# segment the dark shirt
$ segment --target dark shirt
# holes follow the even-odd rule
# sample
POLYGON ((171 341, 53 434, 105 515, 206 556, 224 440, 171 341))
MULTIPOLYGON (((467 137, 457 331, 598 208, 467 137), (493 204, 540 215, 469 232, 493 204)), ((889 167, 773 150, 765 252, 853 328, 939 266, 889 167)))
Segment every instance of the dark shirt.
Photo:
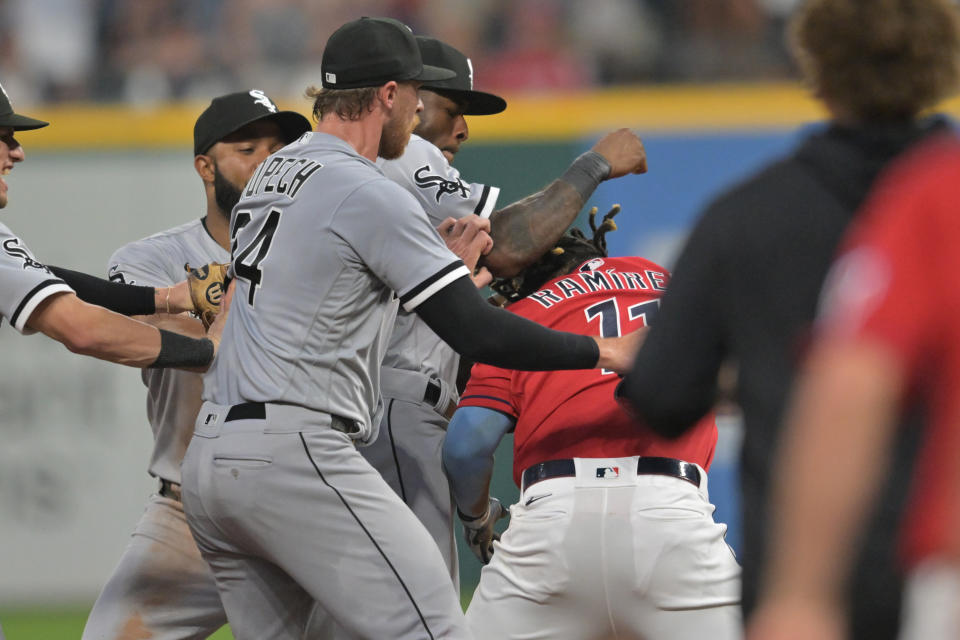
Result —
MULTIPOLYGON (((821 285, 845 231, 875 179, 891 159, 921 139, 947 128, 943 118, 931 118, 924 121, 853 129, 835 125, 809 136, 790 156, 772 164, 716 200, 698 222, 677 262, 657 320, 643 344, 633 372, 624 381, 622 393, 634 404, 639 415, 658 433, 676 436, 691 428, 716 402, 718 372, 723 363, 732 362, 737 368, 736 398, 743 412, 745 429, 741 455, 743 602, 745 614, 754 606, 766 539, 768 490, 775 470, 771 468, 783 411, 815 314, 821 285)), ((896 638, 899 616, 900 580, 895 567, 895 532, 905 497, 916 430, 903 430, 903 442, 883 497, 860 548, 861 558, 851 582, 854 638, 896 638)))

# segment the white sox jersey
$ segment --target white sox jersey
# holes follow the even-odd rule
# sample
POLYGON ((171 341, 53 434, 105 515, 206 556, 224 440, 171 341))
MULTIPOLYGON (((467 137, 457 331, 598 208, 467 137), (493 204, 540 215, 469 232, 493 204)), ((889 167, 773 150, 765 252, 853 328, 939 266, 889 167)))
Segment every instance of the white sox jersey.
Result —
POLYGON ((226 406, 248 401, 291 404, 356 421, 362 441, 373 439, 379 419, 379 371, 399 302, 409 312, 453 280, 470 274, 462 262, 447 248, 415 199, 343 140, 314 131, 265 160, 249 182, 231 217, 233 267, 238 282, 218 356, 205 377, 204 399, 226 406))
MULTIPOLYGON (((201 266, 213 261, 229 262, 229 253, 214 240, 200 220, 196 220, 125 245, 114 253, 109 262, 108 275, 110 280, 153 287, 165 287, 178 283, 185 278, 184 265, 201 266)), ((201 404, 202 374, 170 369, 143 369, 142 379, 148 388, 147 415, 154 437, 154 447, 149 467, 150 474, 176 483, 180 483, 180 464, 193 432, 194 423, 201 404)))
MULTIPOLYGON (((439 149, 433 143, 413 134, 404 154, 396 160, 377 160, 384 174, 416 197, 434 227, 449 217, 459 219, 469 215, 479 215, 487 219, 495 209, 500 191, 498 187, 463 182, 457 169, 451 166, 439 149)), ((457 354, 415 315, 401 312, 398 316, 393 336, 384 360, 384 366, 420 372, 442 379, 453 385, 456 379, 458 361, 457 354)))
POLYGON ((4 317, 22 334, 34 333, 25 326, 37 306, 48 297, 56 293, 73 291, 65 282, 52 274, 46 266, 36 260, 33 254, 20 238, 13 234, 9 228, 0 223, 0 322, 4 317))

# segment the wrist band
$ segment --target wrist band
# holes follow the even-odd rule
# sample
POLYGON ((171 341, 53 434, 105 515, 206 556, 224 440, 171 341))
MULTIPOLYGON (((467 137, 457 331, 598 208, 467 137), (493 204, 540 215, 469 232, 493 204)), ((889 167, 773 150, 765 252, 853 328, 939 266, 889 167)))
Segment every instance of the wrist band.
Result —
POLYGON ((214 356, 214 346, 212 341, 207 338, 195 339, 170 331, 159 329, 161 337, 161 348, 156 360, 147 368, 185 367, 189 368, 206 366, 211 362, 214 356))
POLYGON ((579 156, 559 179, 569 184, 580 194, 584 203, 601 182, 609 177, 612 167, 602 155, 594 151, 587 151, 579 156))
POLYGON ((472 524, 485 519, 489 512, 489 502, 486 511, 481 515, 476 517, 465 514, 457 507, 457 513, 460 520, 466 524, 472 524))
POLYGON ((171 287, 167 287, 166 290, 167 291, 166 296, 166 313, 170 315, 170 299, 171 287))

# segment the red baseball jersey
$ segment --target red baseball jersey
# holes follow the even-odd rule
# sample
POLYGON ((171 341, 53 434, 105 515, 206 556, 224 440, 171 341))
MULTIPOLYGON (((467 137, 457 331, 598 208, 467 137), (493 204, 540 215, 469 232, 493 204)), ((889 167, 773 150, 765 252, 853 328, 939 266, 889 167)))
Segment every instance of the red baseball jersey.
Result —
MULTIPOLYGON (((523 469, 548 460, 579 457, 663 456, 696 463, 705 469, 709 467, 716 444, 717 430, 712 414, 680 439, 670 440, 657 436, 630 417, 615 400, 614 391, 620 379, 616 373, 597 369, 569 371, 533 372, 507 370, 483 364, 476 364, 460 402, 460 406, 479 406, 502 412, 516 419, 514 438, 514 479, 518 485, 523 469)), ((668 272, 657 264, 638 257, 595 259, 585 262, 576 271, 546 283, 540 290, 509 306, 510 311, 551 328, 586 335, 619 336, 648 325, 654 321, 669 278, 668 272)))
POLYGON ((848 240, 846 251, 832 273, 828 302, 821 321, 826 335, 851 335, 883 344, 899 358, 909 378, 905 394, 918 395, 928 410, 927 434, 917 462, 912 497, 904 520, 903 555, 909 567, 934 553, 960 557, 960 334, 960 254, 955 243, 960 236, 960 208, 957 203, 960 180, 960 142, 940 140, 909 156, 877 189, 848 240))

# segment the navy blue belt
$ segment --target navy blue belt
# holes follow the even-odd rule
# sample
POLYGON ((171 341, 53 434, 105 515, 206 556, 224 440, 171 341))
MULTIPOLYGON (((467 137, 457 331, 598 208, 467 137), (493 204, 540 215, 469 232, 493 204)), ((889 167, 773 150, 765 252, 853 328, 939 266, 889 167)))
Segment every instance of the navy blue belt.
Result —
MULTIPOLYGON (((637 475, 665 475, 688 481, 699 488, 701 478, 699 468, 694 464, 672 458, 660 457, 646 457, 640 456, 637 463, 637 475)), ((576 476, 575 464, 573 459, 559 459, 536 464, 523 471, 522 478, 522 486, 524 490, 536 483, 547 479, 576 476)))

